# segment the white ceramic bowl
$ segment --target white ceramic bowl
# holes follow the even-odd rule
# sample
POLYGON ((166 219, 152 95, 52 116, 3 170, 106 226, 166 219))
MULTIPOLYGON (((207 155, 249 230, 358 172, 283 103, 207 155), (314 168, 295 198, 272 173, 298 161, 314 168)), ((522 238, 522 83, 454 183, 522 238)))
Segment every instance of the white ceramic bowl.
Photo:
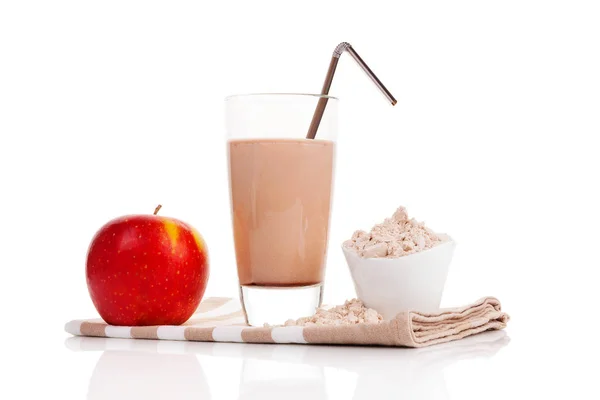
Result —
POLYGON ((341 246, 346 259, 353 279, 358 298, 364 302, 366 306, 375 309, 386 319, 393 319, 399 312, 412 311, 435 312, 439 309, 450 262, 452 258, 455 246, 455 242, 447 235, 439 234, 443 242, 428 250, 397 258, 362 258, 355 252, 341 246))

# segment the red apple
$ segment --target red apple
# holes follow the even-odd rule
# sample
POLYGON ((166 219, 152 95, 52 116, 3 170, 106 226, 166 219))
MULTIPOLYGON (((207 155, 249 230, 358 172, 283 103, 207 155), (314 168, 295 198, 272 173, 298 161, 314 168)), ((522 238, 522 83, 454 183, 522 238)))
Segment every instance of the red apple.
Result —
POLYGON ((187 321, 197 308, 205 291, 209 275, 209 263, 206 245, 200 234, 189 225, 179 220, 156 215, 160 205, 153 215, 135 215, 120 217, 109 222, 97 232, 90 245, 87 256, 86 273, 88 289, 95 307, 104 321, 111 325, 139 326, 156 325, 178 325, 187 321))

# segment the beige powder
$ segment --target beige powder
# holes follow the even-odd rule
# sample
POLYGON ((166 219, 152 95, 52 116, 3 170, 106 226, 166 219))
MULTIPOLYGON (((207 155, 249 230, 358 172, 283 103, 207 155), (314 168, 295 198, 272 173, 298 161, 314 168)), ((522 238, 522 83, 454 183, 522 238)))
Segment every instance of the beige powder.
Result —
MULTIPOLYGON (((346 300, 343 305, 339 305, 331 308, 325 307, 320 307, 312 317, 304 317, 297 320, 291 319, 285 322, 285 326, 305 326, 328 325, 351 325, 363 323, 370 324, 376 324, 382 322, 383 318, 378 312, 373 309, 368 308, 358 299, 346 300)), ((270 325, 264 324, 268 327, 270 325)))
POLYGON ((422 223, 408 217, 407 210, 403 207, 399 207, 391 218, 387 218, 383 223, 375 225, 369 233, 359 230, 355 232, 350 240, 344 242, 344 247, 353 250, 359 255, 364 258, 396 258, 422 251, 433 247, 441 242, 441 239, 431 230, 422 223))

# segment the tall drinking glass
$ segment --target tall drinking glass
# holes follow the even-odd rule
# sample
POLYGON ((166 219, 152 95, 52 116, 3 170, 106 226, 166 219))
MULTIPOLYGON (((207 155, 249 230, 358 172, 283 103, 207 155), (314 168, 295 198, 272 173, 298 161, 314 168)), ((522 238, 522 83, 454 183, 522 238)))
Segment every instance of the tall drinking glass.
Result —
POLYGON ((312 315, 321 303, 328 237, 334 168, 337 121, 337 99, 329 96, 305 94, 256 94, 227 97, 226 102, 226 120, 230 186, 234 238, 241 299, 247 321, 252 326, 283 323, 288 319, 312 315), (318 101, 327 98, 327 104, 315 139, 305 139, 318 101))

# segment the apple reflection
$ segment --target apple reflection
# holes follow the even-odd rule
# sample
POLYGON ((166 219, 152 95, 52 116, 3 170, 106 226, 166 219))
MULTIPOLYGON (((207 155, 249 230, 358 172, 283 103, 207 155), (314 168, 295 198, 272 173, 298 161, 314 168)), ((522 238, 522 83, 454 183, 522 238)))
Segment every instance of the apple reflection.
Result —
POLYGON ((108 350, 101 355, 94 369, 90 379, 87 398, 91 400, 142 399, 146 400, 159 399, 210 399, 209 387, 203 370, 196 354, 163 354, 153 351, 108 350))

